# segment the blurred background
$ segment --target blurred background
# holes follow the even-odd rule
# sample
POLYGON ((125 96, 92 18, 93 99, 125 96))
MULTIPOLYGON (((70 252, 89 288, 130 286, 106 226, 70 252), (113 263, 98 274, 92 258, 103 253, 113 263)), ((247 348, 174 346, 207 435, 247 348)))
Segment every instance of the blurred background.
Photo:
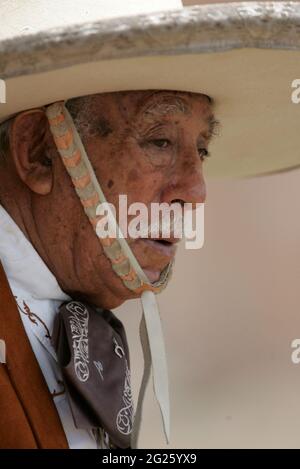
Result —
MULTIPOLYGON (((208 4, 210 3, 214 4, 219 3, 233 3, 238 1, 240 0, 181 0, 183 5, 185 6, 194 5, 208 4)), ((254 0, 242 0, 247 2, 252 1, 256 1, 254 0)), ((270 0, 273 1, 285 1, 283 0, 270 0)), ((268 0, 256 0, 259 1, 270 1, 268 0)), ((296 0, 294 1, 298 1, 300 0, 296 0)))
MULTIPOLYGON (((165 444, 160 421, 160 414, 151 392, 147 392, 144 409, 144 419, 139 448, 300 448, 300 366, 291 362, 291 340, 300 337, 300 170, 249 179, 223 181, 207 180, 208 197, 205 209, 205 244, 201 250, 186 250, 183 242, 178 251, 173 278, 166 291, 159 296, 159 301, 168 357, 171 398, 171 446, 165 444)), ((131 301, 114 311, 126 327, 131 355, 132 382, 135 402, 138 394, 143 368, 143 360, 138 331, 141 312, 139 301, 131 301)))

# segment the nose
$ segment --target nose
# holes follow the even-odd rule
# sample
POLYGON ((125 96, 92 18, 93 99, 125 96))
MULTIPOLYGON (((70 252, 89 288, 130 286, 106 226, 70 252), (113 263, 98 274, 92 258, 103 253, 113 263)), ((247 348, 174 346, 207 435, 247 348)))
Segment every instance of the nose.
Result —
POLYGON ((169 204, 180 202, 181 204, 188 203, 192 203, 192 208, 196 208, 196 203, 204 203, 206 199, 206 186, 203 174, 202 164, 198 156, 195 162, 188 159, 177 166, 168 183, 162 192, 161 196, 162 202, 166 202, 169 204))

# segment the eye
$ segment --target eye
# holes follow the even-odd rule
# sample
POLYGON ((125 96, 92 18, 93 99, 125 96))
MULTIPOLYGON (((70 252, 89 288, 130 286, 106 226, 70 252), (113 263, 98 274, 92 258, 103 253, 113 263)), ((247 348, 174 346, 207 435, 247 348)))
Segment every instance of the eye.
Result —
POLYGON ((203 161, 208 157, 210 156, 209 152, 204 148, 198 148, 198 151, 201 161, 203 161))
POLYGON ((151 143, 159 148, 163 148, 162 149, 166 148, 171 145, 171 144, 170 140, 166 139, 155 139, 150 141, 150 143, 151 143))

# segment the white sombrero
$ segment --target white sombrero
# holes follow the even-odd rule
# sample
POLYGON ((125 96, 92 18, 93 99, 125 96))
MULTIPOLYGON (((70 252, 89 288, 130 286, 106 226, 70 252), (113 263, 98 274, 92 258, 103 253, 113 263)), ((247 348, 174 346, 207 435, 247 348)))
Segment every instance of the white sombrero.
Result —
POLYGON ((221 135, 212 143, 211 152, 213 156, 206 164, 207 175, 247 176, 289 169, 300 165, 299 137, 300 107, 291 100, 293 80, 299 78, 300 44, 300 4, 295 2, 245 2, 182 7, 180 0, 57 0, 11 0, 0 4, 1 27, 0 32, 0 78, 6 81, 6 104, 0 104, 0 121, 19 111, 67 98, 99 92, 142 89, 163 89, 186 90, 208 94, 215 99, 217 116, 221 123, 221 135))

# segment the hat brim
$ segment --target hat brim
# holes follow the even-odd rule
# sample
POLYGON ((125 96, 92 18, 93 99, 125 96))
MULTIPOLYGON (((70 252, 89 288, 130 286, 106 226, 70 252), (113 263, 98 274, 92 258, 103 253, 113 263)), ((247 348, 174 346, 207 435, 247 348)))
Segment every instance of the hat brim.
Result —
POLYGON ((20 111, 64 99, 88 94, 126 90, 163 89, 190 91, 211 95, 215 102, 215 112, 221 123, 220 135, 215 137, 211 145, 212 158, 207 162, 206 169, 208 175, 237 177, 268 173, 300 166, 299 138, 300 106, 291 101, 291 83, 299 75, 300 43, 300 5, 296 3, 252 3, 198 6, 168 13, 154 14, 101 22, 89 23, 79 28, 68 26, 21 38, 15 38, 0 44, 0 77, 6 80, 7 103, 0 105, 0 121, 20 111))

